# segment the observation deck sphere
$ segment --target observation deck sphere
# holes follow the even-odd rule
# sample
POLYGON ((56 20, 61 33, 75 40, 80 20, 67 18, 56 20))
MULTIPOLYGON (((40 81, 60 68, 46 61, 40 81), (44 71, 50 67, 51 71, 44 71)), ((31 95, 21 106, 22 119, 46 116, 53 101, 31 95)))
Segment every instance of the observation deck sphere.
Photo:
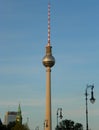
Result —
POLYGON ((55 63, 55 58, 51 55, 48 55, 44 56, 44 57, 42 61, 43 65, 46 67, 53 67, 55 63))

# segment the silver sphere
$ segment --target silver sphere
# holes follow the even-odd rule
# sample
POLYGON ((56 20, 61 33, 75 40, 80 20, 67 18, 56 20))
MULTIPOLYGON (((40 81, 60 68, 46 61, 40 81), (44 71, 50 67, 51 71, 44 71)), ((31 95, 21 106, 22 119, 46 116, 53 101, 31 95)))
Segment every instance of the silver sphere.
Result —
POLYGON ((48 55, 44 56, 44 57, 42 61, 43 65, 46 67, 53 67, 55 63, 55 58, 51 55, 48 55))

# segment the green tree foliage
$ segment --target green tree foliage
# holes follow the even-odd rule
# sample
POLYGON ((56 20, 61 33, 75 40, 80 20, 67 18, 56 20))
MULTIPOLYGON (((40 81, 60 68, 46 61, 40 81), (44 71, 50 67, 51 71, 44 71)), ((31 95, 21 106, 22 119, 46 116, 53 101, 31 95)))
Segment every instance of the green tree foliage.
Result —
POLYGON ((7 125, 6 129, 7 127, 7 130, 12 130, 10 129, 16 125, 16 122, 11 122, 7 125))
POLYGON ((19 123, 15 123, 17 124, 15 126, 10 129, 13 130, 29 130, 28 126, 27 125, 23 125, 19 123))
POLYGON ((30 130, 27 124, 22 124, 14 122, 12 122, 10 123, 6 126, 2 124, 0 124, 0 130, 30 130))
POLYGON ((0 130, 8 130, 6 126, 2 124, 0 124, 0 130))
POLYGON ((56 128, 56 130, 83 130, 83 125, 80 123, 75 123, 74 121, 65 119, 66 120, 62 120, 56 128))

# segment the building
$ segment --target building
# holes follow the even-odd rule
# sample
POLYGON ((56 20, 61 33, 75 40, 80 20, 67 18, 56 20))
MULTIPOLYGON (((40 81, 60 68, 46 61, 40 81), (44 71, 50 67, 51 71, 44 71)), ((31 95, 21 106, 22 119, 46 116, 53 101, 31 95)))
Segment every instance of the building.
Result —
POLYGON ((19 103, 18 110, 19 111, 10 111, 6 112, 4 119, 4 124, 7 125, 12 122, 17 122, 22 124, 22 114, 20 105, 19 103))
POLYGON ((10 111, 6 112, 4 119, 4 124, 7 125, 12 122, 15 122, 16 120, 17 112, 13 111, 10 111))

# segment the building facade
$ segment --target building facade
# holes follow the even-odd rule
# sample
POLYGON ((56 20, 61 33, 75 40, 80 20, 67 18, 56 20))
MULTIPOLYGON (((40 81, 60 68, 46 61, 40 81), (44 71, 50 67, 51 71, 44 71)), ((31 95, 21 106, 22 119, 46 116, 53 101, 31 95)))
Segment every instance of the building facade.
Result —
POLYGON ((6 112, 4 119, 4 124, 7 125, 12 122, 15 122, 16 120, 17 112, 13 111, 10 111, 6 112))
POLYGON ((4 119, 4 124, 7 125, 12 122, 16 122, 22 124, 22 116, 21 107, 19 103, 18 109, 17 113, 16 111, 10 111, 6 112, 4 119))

